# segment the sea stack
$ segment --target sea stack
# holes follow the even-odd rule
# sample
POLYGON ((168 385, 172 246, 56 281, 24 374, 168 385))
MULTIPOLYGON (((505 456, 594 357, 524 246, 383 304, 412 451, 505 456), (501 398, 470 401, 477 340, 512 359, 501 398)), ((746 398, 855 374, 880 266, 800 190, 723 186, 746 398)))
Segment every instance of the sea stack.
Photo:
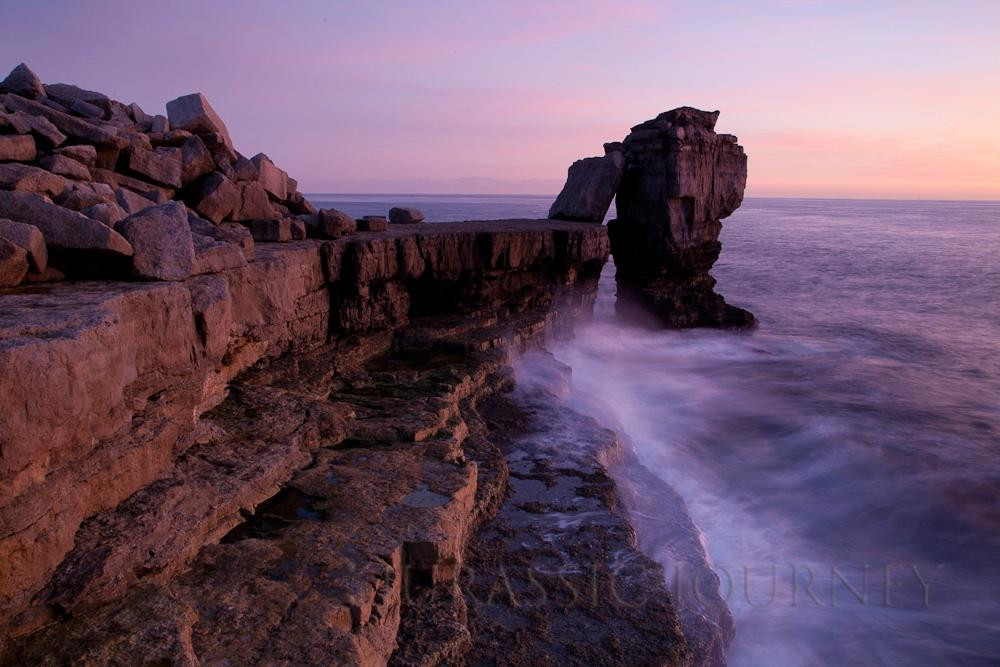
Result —
POLYGON ((737 328, 753 326, 757 321, 751 312, 729 305, 713 289, 716 281, 708 273, 721 252, 721 222, 741 205, 747 178, 747 156, 734 135, 715 133, 719 111, 709 112, 682 106, 634 127, 623 143, 626 165, 617 193, 617 219, 609 221, 608 229, 617 272, 619 314, 652 313, 660 324, 676 328, 706 326, 737 328))

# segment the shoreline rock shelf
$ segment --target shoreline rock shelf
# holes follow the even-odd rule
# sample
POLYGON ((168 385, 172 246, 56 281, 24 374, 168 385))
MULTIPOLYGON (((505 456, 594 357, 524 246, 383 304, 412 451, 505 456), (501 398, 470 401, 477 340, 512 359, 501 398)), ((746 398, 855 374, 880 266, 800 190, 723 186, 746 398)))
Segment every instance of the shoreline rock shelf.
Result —
MULTIPOLYGON (((552 652, 555 626, 581 636, 557 638, 561 656, 597 664, 620 664, 634 657, 660 664, 719 664, 726 635, 724 604, 717 623, 684 624, 691 611, 674 608, 660 567, 640 552, 610 469, 637 465, 614 434, 565 406, 547 405, 565 420, 576 458, 563 460, 557 449, 534 452, 533 473, 512 439, 543 412, 511 400, 511 358, 571 332, 592 310, 600 273, 615 243, 623 258, 635 252, 631 235, 598 225, 554 219, 425 224, 418 210, 400 207, 358 220, 336 210, 315 210, 292 179, 263 153, 248 158, 238 153, 223 121, 201 93, 176 98, 157 116, 71 84, 44 84, 22 64, 0 83, 0 288, 0 416, 0 665, 151 662, 186 665, 267 662, 299 664, 424 665, 519 656, 529 661, 552 652), (624 577, 604 569, 596 580, 613 587, 621 606, 595 597, 569 612, 557 597, 527 612, 516 600, 532 584, 530 571, 551 569, 555 553, 571 577, 609 567, 608 554, 630 566, 624 577), (581 502, 600 529, 566 530, 557 511, 581 502), (551 542, 542 549, 506 538, 518 529, 551 542), (506 563, 529 568, 503 584, 506 563), (504 601, 494 588, 517 587, 504 601), (518 626, 509 647, 497 642, 518 626)), ((644 173, 674 164, 676 156, 643 152, 639 138, 605 147, 607 155, 571 168, 571 186, 554 208, 599 223, 615 193, 646 202, 644 173)), ((699 209, 691 236, 666 238, 670 253, 636 256, 636 286, 664 290, 654 263, 712 242, 718 219, 740 203, 732 193, 699 209)), ((620 204, 621 220, 642 229, 675 221, 620 204)), ((736 154, 699 130, 705 155, 736 154)), ((666 206, 715 190, 670 194, 666 206)))

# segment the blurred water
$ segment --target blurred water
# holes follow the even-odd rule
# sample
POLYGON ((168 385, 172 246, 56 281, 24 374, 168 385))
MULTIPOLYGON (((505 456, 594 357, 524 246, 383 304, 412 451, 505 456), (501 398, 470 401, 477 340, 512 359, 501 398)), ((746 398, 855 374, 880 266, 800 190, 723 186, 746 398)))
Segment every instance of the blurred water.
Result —
MULTIPOLYGON (((643 462, 681 493, 702 533, 736 619, 736 637, 728 655, 732 665, 1000 665, 1000 203, 750 199, 725 224, 722 257, 713 272, 726 299, 754 311, 762 323, 749 335, 701 330, 649 332, 615 321, 613 265, 604 270, 596 320, 552 351, 573 369, 573 392, 602 407, 592 413, 628 435, 643 462)), ((347 196, 312 200, 356 214, 385 214, 390 205, 414 205, 438 221, 513 217, 544 218, 552 197, 347 196)))
POLYGON ((601 399, 612 422, 630 436, 643 462, 681 493, 702 532, 735 617, 737 636, 728 654, 732 665, 998 664, 1000 653, 1000 204, 789 200, 751 200, 725 223, 723 255, 715 271, 723 295, 758 314, 762 327, 751 335, 707 331, 651 332, 625 326, 613 319, 613 268, 605 271, 596 321, 554 354, 573 368, 575 390, 601 399))

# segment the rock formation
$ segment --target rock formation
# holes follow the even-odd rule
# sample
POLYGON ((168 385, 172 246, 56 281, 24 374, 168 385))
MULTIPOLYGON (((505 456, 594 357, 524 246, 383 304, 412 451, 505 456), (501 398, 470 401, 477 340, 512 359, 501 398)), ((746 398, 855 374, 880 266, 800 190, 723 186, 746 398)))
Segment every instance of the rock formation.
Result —
POLYGON ((748 311, 729 305, 714 290, 715 281, 708 272, 720 254, 721 221, 741 205, 747 177, 747 157, 734 136, 714 133, 718 112, 706 112, 683 106, 634 127, 621 144, 606 144, 607 157, 581 160, 571 166, 567 183, 550 211, 550 217, 601 222, 616 190, 617 218, 607 223, 617 272, 619 313, 653 315, 660 324, 670 327, 716 326, 737 328, 755 325, 755 317, 748 311))
POLYGON ((549 218, 587 222, 602 223, 619 186, 625 164, 625 157, 620 143, 605 144, 605 156, 587 158, 576 161, 570 166, 566 184, 549 210, 549 218))
MULTIPOLYGON (((0 86, 0 396, 0 666, 55 664, 262 664, 418 665, 541 660, 547 656, 594 664, 704 664, 716 662, 727 629, 674 606, 660 567, 640 552, 610 472, 627 456, 617 436, 544 394, 513 401, 510 359, 569 332, 590 312, 610 245, 604 226, 554 220, 389 225, 383 216, 354 219, 339 211, 313 209, 290 177, 262 153, 247 159, 236 151, 223 121, 200 93, 176 99, 158 116, 69 84, 44 84, 22 64, 0 86), (557 411, 564 430, 532 440, 557 411), (522 603, 540 584, 548 597, 529 608, 522 603), (557 580, 539 584, 535 575, 561 567, 557 580), (566 511, 588 517, 580 527, 563 522, 566 511), (565 583, 590 594, 567 601, 565 583)), ((619 170, 622 152, 615 148, 577 187, 598 190, 579 207, 602 219, 610 200, 607 167, 619 170)), ((423 220, 420 212, 395 210, 394 223, 423 220)))

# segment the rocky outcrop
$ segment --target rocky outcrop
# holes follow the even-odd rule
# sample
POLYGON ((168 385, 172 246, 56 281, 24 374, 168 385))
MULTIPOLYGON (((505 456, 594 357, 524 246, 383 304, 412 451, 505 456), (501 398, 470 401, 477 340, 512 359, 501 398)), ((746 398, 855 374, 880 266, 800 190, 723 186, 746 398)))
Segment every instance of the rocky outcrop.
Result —
POLYGON ((734 136, 714 132, 719 112, 707 112, 682 106, 634 127, 621 144, 606 144, 607 157, 581 160, 571 166, 567 183, 550 211, 550 217, 601 222, 614 195, 617 203, 617 218, 607 223, 617 272, 619 312, 659 326, 678 327, 707 326, 741 328, 755 325, 755 317, 747 311, 727 304, 721 295, 714 292, 715 281, 708 272, 720 254, 721 221, 741 205, 747 177, 747 157, 734 136))
POLYGON ((605 144, 605 156, 587 158, 576 161, 570 166, 566 183, 549 211, 549 218, 587 222, 602 223, 619 186, 625 165, 625 157, 620 143, 605 144))
POLYGON ((714 128, 719 114, 685 107, 665 113, 634 128, 623 143, 627 165, 617 197, 618 218, 608 225, 616 264, 620 310, 630 311, 637 305, 671 327, 713 326, 728 327, 752 326, 756 320, 750 312, 729 305, 713 290, 715 281, 708 272, 720 254, 721 221, 741 205, 747 177, 747 157, 734 136, 716 134, 714 128))

